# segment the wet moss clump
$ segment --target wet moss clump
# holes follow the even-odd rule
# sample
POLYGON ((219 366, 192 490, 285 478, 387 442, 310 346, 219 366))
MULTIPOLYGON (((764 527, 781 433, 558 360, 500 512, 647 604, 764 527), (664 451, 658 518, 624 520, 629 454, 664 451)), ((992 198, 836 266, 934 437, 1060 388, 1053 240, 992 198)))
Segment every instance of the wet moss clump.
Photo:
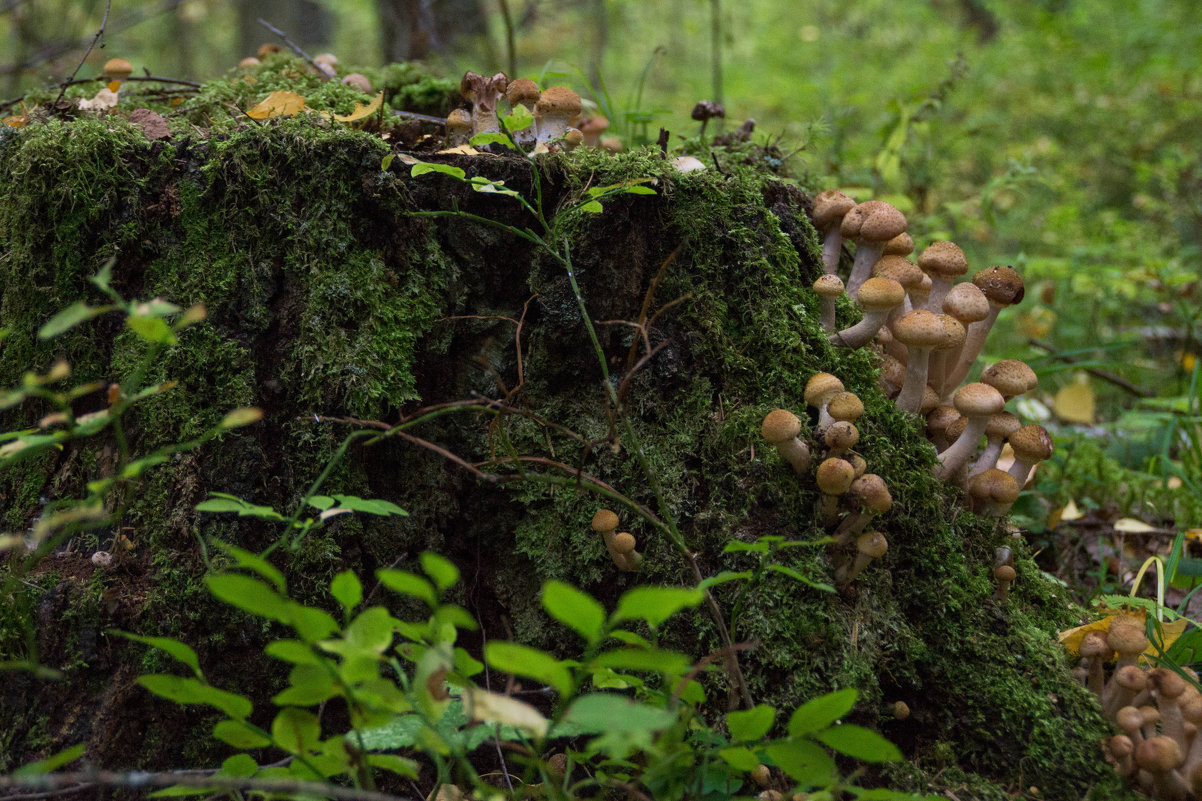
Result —
MULTIPOLYGON (((129 429, 138 452, 198 435, 236 406, 259 405, 265 419, 147 474, 120 525, 135 546, 104 573, 86 561, 113 533, 87 532, 43 566, 30 598, 42 661, 67 668, 60 683, 21 676, 6 682, 0 730, 14 733, 4 768, 82 739, 98 765, 164 767, 215 763, 228 754, 205 733, 206 715, 149 698, 131 680, 145 670, 145 650, 104 634, 110 628, 177 637, 195 646, 213 683, 255 695, 260 716, 282 675, 259 651, 269 631, 210 599, 202 584, 210 537, 261 550, 281 533, 265 525, 197 513, 193 507, 213 490, 290 510, 352 430, 444 409, 399 437, 351 449, 324 490, 392 500, 410 513, 404 518, 341 517, 277 558, 297 599, 330 607, 327 580, 347 567, 368 581, 377 567, 410 565, 425 548, 455 559, 466 577, 460 601, 478 615, 487 633, 571 655, 571 642, 537 605, 539 588, 549 578, 567 581, 610 603, 631 585, 694 581, 680 550, 632 510, 639 505, 676 530, 703 575, 759 568, 759 555, 726 547, 771 536, 812 544, 779 550, 761 582, 721 584, 713 591, 736 641, 756 644, 739 657, 752 697, 786 710, 833 688, 856 687, 862 698, 852 718, 898 742, 910 761, 875 780, 924 790, 971 786, 979 798, 1036 785, 1045 799, 1119 793, 1096 742, 1106 731, 1095 702, 1071 680, 1053 635, 1077 614, 1013 539, 1020 579, 1005 605, 994 602, 989 569, 1004 534, 930 474, 935 454, 915 424, 880 393, 873 354, 833 350, 818 325, 818 301, 807 288, 820 271, 806 193, 739 153, 715 152, 715 169, 682 175, 650 148, 613 156, 585 149, 530 161, 515 156, 424 156, 497 181, 535 202, 539 188, 548 231, 516 201, 433 173, 415 178, 378 134, 311 117, 190 129, 156 141, 119 117, 38 120, 0 142, 0 313, 10 334, 0 355, 0 387, 65 357, 77 382, 119 380, 141 360, 143 345, 112 316, 44 342, 35 332, 54 312, 79 299, 98 301, 87 279, 114 256, 114 287, 126 297, 206 305, 209 317, 152 367, 147 382, 177 378, 180 386, 135 409, 129 429), (819 495, 759 439, 760 419, 777 406, 806 415, 802 389, 815 371, 833 372, 865 401, 858 450, 890 486, 895 508, 876 523, 889 539, 889 553, 844 594, 822 591, 834 571, 815 514, 819 495), (617 573, 589 521, 602 505, 616 509, 645 556, 641 574, 617 573), (601 213, 573 210, 591 188, 638 179, 656 194, 608 197, 601 213), (609 373, 608 386, 563 262, 567 253, 609 373), (59 626, 54 611, 78 595, 95 611, 59 626), (901 699, 914 711, 905 721, 885 717, 885 705, 901 699), (540 245, 486 221, 541 233, 540 245), (196 731, 186 755, 179 751, 180 731, 196 731), (593 490, 602 484, 626 499, 618 504, 593 490), (96 645, 85 653, 79 631, 92 630, 96 645), (487 479, 443 457, 454 453, 487 479)), ((48 499, 75 496, 112 466, 112 443, 100 438, 0 474, 0 513, 7 529, 27 528, 48 499)), ((699 612, 663 633, 671 644, 699 657, 721 646, 713 619, 699 612)), ((0 617, 0 648, 21 650, 20 626, 0 617)), ((4 411, 4 431, 36 421, 37 408, 4 411)), ((730 689, 724 674, 708 677, 717 712, 730 689)), ((229 88, 214 84, 200 94, 222 99, 229 88)), ((84 397, 80 412, 103 402, 84 397)))

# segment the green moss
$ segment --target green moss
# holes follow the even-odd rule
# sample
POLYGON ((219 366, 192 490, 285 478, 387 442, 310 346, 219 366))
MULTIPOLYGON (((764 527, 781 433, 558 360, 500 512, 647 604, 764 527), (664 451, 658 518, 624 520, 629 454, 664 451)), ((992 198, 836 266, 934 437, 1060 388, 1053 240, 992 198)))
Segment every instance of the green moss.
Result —
MULTIPOLYGON (((881 726, 924 771, 888 774, 918 787, 940 775, 992 797, 1021 779, 1053 798, 1115 784, 1098 760, 1096 741, 1104 729, 1094 703, 1072 684, 1052 635, 1074 612, 1015 543, 1021 579, 1005 607, 994 602, 987 568, 1002 537, 993 523, 965 512, 958 494, 930 476, 934 453, 919 429, 877 389, 875 357, 830 348, 809 285, 820 269, 802 192, 740 156, 717 169, 681 176, 651 150, 611 156, 583 149, 531 163, 517 158, 455 158, 469 172, 495 177, 530 197, 536 168, 552 223, 547 243, 571 261, 623 408, 614 410, 564 266, 552 254, 491 225, 409 213, 460 209, 524 229, 537 223, 510 199, 476 192, 444 176, 380 170, 387 147, 378 137, 312 118, 228 126, 154 144, 123 122, 84 119, 32 123, 0 149, 1 310, 14 331, 0 357, 0 386, 62 355, 74 364, 74 380, 122 380, 142 368, 146 347, 114 315, 45 344, 35 330, 52 312, 78 299, 101 300, 85 279, 116 253, 115 286, 127 296, 206 305, 209 317, 148 368, 144 381, 180 380, 177 388, 133 409, 126 425, 139 451, 197 436, 235 406, 260 405, 265 423, 223 437, 145 477, 121 522, 132 529, 146 593, 125 624, 143 633, 179 636, 210 654, 257 651, 265 629, 220 605, 204 591, 201 540, 213 537, 263 549, 280 530, 193 511, 211 490, 291 510, 354 425, 330 417, 393 422, 424 407, 456 403, 397 438, 357 448, 334 471, 325 489, 393 500, 411 512, 407 519, 342 518, 283 555, 296 598, 328 607, 327 580, 337 570, 404 564, 426 547, 455 558, 468 578, 464 601, 480 612, 487 631, 574 655, 573 641, 538 608, 538 589, 549 578, 566 580, 610 603, 625 589, 644 582, 691 583, 690 567, 663 527, 676 531, 704 574, 758 568, 755 555, 723 553, 726 544, 772 535, 812 543, 826 535, 814 522, 818 494, 762 445, 758 423, 774 407, 804 411, 803 385, 818 370, 834 372, 865 401, 859 450, 891 487, 895 509, 879 521, 891 550, 847 595, 823 592, 812 583, 831 581, 831 559, 822 543, 783 550, 775 559, 811 584, 771 570, 753 586, 722 584, 713 594, 728 615, 743 588, 747 600, 732 622, 734 640, 757 643, 740 657, 754 698, 786 710, 838 686, 860 690, 856 721, 881 726), (616 507, 646 557, 642 574, 616 574, 588 521, 602 505, 616 507), (658 195, 609 197, 604 213, 566 212, 586 188, 653 177, 658 195), (912 723, 882 724, 878 709, 901 698, 915 710, 912 723), (454 452, 503 480, 479 482, 433 449, 454 452), (539 458, 522 466, 561 483, 519 481, 507 453, 539 458), (490 414, 478 400, 505 398, 513 414, 490 414), (591 491, 599 480, 625 501, 591 491), (645 305, 653 324, 635 330, 645 305)), ((0 476, 10 525, 27 525, 39 492, 76 493, 107 468, 102 441, 70 446, 71 461, 0 476)), ((205 103, 243 102, 277 84, 336 105, 342 90, 290 76, 297 64, 278 57, 256 72, 256 84, 233 79, 205 87, 205 103)), ((721 645, 711 618, 683 616, 664 637, 698 657, 721 645)), ((154 735, 136 758, 145 765, 171 761, 170 741, 154 735)), ((245 673, 218 659, 213 678, 237 688, 245 673)), ((711 698, 726 697, 726 677, 710 675, 711 698)), ((28 422, 11 411, 0 420, 11 426, 28 422)))

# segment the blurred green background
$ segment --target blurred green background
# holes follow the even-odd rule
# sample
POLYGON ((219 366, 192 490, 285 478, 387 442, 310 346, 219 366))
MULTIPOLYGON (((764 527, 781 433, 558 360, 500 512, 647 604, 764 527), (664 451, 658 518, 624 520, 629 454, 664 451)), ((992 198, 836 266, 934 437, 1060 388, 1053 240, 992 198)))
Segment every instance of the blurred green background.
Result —
MULTIPOLYGON (((227 0, 113 1, 104 39, 80 74, 94 76, 105 59, 120 55, 154 75, 201 80, 223 74, 274 36, 254 21, 264 16, 312 54, 331 50, 349 67, 418 57, 453 78, 468 68, 569 85, 600 100, 629 147, 654 139, 663 126, 676 144, 698 132, 688 113, 699 99, 721 100, 727 109, 726 130, 754 117, 756 139, 789 154, 788 173, 810 190, 840 187, 859 199, 886 198, 907 212, 919 248, 936 239, 953 239, 966 250, 975 269, 998 263, 1014 265, 1028 281, 1027 301, 1004 316, 987 355, 1027 359, 1040 373, 1040 390, 1019 411, 1053 430, 1061 447, 1020 510, 1030 530, 1052 529, 1047 518, 1069 500, 1103 520, 1132 516, 1172 532, 1202 525, 1202 418, 1198 399, 1202 245, 1202 20, 1196 0, 1048 0, 1014 3, 979 0, 886 0, 783 2, 772 0, 576 0, 384 0, 231 2, 227 0)), ((105 15, 104 1, 0 0, 0 100, 69 76, 105 15)))

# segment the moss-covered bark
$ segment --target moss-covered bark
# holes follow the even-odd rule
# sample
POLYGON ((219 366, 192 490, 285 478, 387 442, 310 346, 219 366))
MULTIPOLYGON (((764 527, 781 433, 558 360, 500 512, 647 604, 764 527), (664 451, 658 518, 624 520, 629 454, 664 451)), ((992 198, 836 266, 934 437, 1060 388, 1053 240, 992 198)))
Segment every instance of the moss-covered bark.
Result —
MULTIPOLYGON (((891 549, 847 594, 827 594, 775 571, 754 587, 734 625, 734 639, 759 643, 740 656, 754 698, 788 708, 832 688, 859 688, 856 722, 878 728, 902 747, 911 762, 881 779, 896 786, 965 788, 981 799, 1036 785, 1044 798, 1114 797, 1117 786, 1096 745, 1105 729, 1092 698, 1069 678, 1053 633, 1076 621, 1062 590, 1041 576, 1015 539, 1020 579, 1005 606, 994 602, 989 570, 1001 533, 929 474, 935 455, 914 424, 879 393, 873 356, 832 350, 819 329, 816 298, 806 288, 821 269, 801 190, 726 153, 726 168, 679 176, 650 150, 611 156, 584 150, 531 163, 513 157, 439 157, 533 197, 532 169, 538 169, 549 216, 591 186, 655 177, 657 195, 612 198, 602 214, 557 215, 550 240, 566 248, 625 406, 612 410, 566 271, 542 249, 488 224, 412 212, 460 210, 522 228, 534 222, 511 198, 475 192, 443 175, 410 178, 400 160, 380 169, 389 148, 378 136, 303 118, 148 142, 138 128, 116 117, 39 121, 0 139, 0 319, 11 332, 0 353, 0 387, 66 357, 77 381, 118 380, 141 358, 141 345, 114 316, 47 343, 35 339, 38 325, 75 299, 99 299, 86 279, 115 254, 115 287, 126 296, 206 304, 209 314, 147 378, 181 380, 180 387, 137 409, 131 432, 138 450, 195 436, 236 406, 261 405, 266 419, 147 475, 123 524, 136 547, 105 572, 86 561, 112 532, 77 537, 71 552, 46 560, 27 586, 43 662, 65 669, 64 682, 6 676, 0 730, 0 768, 84 739, 94 760, 106 766, 211 764, 224 752, 200 730, 205 716, 148 698, 132 681, 155 657, 103 632, 110 627, 178 637, 196 646, 213 682, 264 695, 279 681, 278 669, 257 653, 266 632, 209 598, 203 587, 205 537, 261 549, 280 532, 193 511, 210 490, 286 508, 302 494, 354 425, 314 416, 394 421, 423 407, 482 398, 499 400, 516 413, 497 415, 467 406, 408 432, 496 473, 513 476, 513 453, 577 467, 664 518, 672 517, 706 575, 752 567, 751 555, 722 553, 726 543, 773 534, 804 541, 824 536, 814 521, 818 494, 758 438, 762 415, 777 406, 803 411, 803 385, 816 370, 834 372, 866 402, 858 449, 890 486, 895 507, 880 523, 891 549), (662 267, 649 310, 658 313, 644 343, 633 326, 662 267), (884 716, 884 704, 905 700, 914 714, 902 722, 884 716), (627 415, 643 451, 634 452, 615 415, 627 415), (656 353, 630 374, 649 343, 656 353)), ((396 439, 352 451, 325 489, 392 500, 411 513, 395 520, 341 518, 286 556, 293 592, 317 600, 332 574, 349 566, 363 576, 432 548, 458 561, 466 578, 463 600, 490 633, 562 651, 565 637, 536 604, 542 582, 562 578, 609 601, 635 583, 690 581, 680 554, 627 510, 620 511, 646 558, 642 574, 617 574, 588 522, 603 500, 583 487, 478 479, 433 451, 396 439)), ((9 530, 28 526, 47 499, 76 494, 111 466, 111 443, 96 440, 0 476, 0 515, 9 530)), ((833 573, 824 547, 783 550, 778 562, 820 583, 833 573)), ((690 653, 718 646, 713 623, 701 613, 670 633, 690 653)), ((0 615, 0 650, 21 650, 16 608, 0 615)), ((5 430, 30 423, 37 408, 5 412, 5 430)), ((728 615, 740 584, 714 589, 728 615)), ((571 478, 568 472, 530 461, 525 469, 571 478)))

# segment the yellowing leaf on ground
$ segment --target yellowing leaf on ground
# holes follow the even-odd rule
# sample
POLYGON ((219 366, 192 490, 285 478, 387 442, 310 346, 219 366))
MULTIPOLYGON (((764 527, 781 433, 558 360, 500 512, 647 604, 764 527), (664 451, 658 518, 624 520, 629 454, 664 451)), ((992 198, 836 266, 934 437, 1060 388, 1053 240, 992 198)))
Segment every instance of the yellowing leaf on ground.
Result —
POLYGON ((1189 540, 1192 540, 1196 542, 1202 542, 1202 529, 1195 528, 1193 529, 1189 529, 1184 532, 1184 537, 1189 540))
POLYGON ((438 151, 438 154, 455 154, 472 156, 481 155, 480 151, 476 150, 468 144, 458 145, 458 146, 438 151))
POLYGON ((463 695, 464 705, 469 718, 476 721, 508 725, 537 737, 545 736, 549 727, 548 722, 537 709, 526 703, 510 697, 493 693, 474 687, 466 688, 463 695))
POLYGON ((278 90, 273 92, 264 100, 246 112, 252 119, 263 119, 271 117, 291 115, 298 113, 306 108, 305 98, 296 93, 286 90, 278 90))
POLYGON ((367 105, 356 103, 353 112, 348 115, 333 115, 335 120, 342 122, 350 122, 359 120, 369 116, 377 112, 380 108, 383 102, 385 92, 381 91, 367 105))
POLYGON ((9 127, 16 128, 21 128, 28 124, 28 116, 24 115, 18 115, 3 118, 3 124, 9 127))
POLYGON ((1050 528, 1054 528, 1062 522, 1070 522, 1081 518, 1084 516, 1075 503, 1075 501, 1070 499, 1066 505, 1058 510, 1054 510, 1049 516, 1049 520, 1048 524, 1050 528))
POLYGON ((118 103, 118 95, 114 92, 106 87, 99 90, 95 97, 88 99, 80 99, 78 103, 80 109, 86 111, 104 111, 115 107, 118 103))
MULTIPOLYGON (((1119 618, 1128 619, 1142 630, 1145 628, 1146 610, 1125 608, 1120 611, 1079 627, 1060 632, 1058 639, 1070 655, 1078 656, 1081 642, 1085 635, 1092 631, 1108 632, 1112 622, 1119 618)), ((1181 636, 1188 622, 1184 617, 1171 622, 1162 622, 1160 626, 1163 638, 1162 646, 1165 651, 1181 636)), ((1141 661, 1158 653, 1157 648, 1150 642, 1141 661)))
POLYGON ((1095 398, 1093 390, 1089 383, 1073 383, 1062 387, 1057 393, 1053 402, 1053 411, 1061 420, 1071 423, 1091 424, 1094 420, 1095 404, 1095 398))
POLYGON ((1155 527, 1134 518, 1124 517, 1116 521, 1113 525, 1115 531, 1130 533, 1147 533, 1157 531, 1155 527))

